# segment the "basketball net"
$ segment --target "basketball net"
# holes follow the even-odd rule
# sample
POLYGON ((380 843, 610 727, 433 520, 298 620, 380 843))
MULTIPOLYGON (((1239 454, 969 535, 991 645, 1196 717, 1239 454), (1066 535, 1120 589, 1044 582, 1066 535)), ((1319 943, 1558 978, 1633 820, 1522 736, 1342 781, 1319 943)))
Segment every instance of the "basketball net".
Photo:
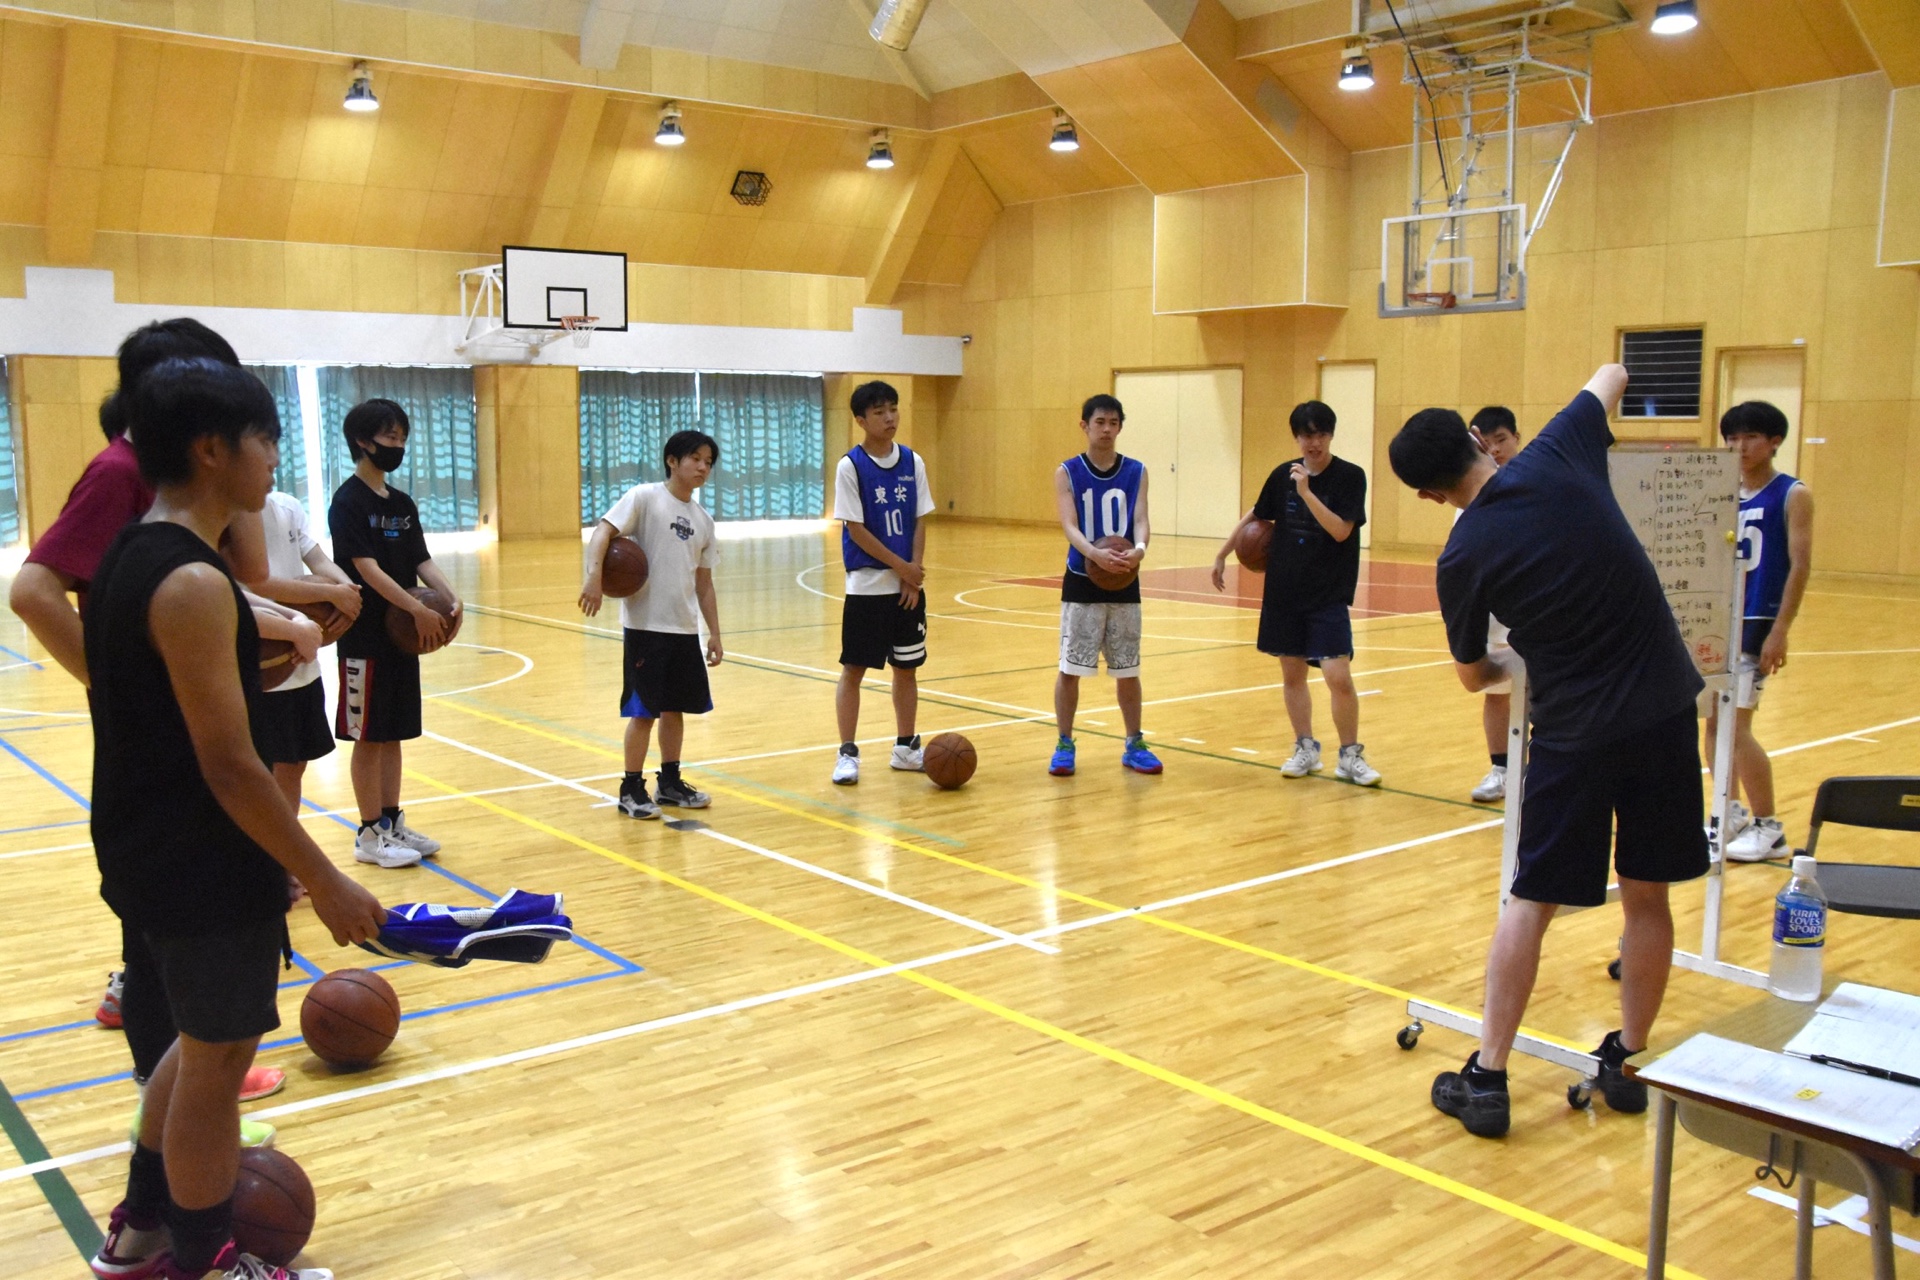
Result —
POLYGON ((599 322, 598 316, 571 315, 562 317, 560 322, 563 329, 570 334, 573 344, 579 348, 586 348, 590 345, 592 334, 599 322))

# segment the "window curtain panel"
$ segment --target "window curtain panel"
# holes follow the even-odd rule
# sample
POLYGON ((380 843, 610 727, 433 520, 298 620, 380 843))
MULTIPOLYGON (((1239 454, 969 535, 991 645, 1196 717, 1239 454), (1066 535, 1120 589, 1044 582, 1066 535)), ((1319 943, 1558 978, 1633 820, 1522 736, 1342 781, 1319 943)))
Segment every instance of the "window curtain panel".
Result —
POLYGON ((581 476, 581 524, 590 525, 606 513, 620 496, 635 485, 663 479, 662 456, 665 442, 675 432, 696 427, 696 377, 693 373, 582 369, 579 374, 579 413, 581 476))
POLYGON ((18 542, 22 535, 19 514, 19 475, 11 409, 10 384, 10 362, 0 359, 0 546, 10 546, 18 542))
POLYGON ((296 366, 251 364, 244 366, 259 378, 273 397, 282 429, 279 464, 276 469, 273 482, 275 490, 291 495, 306 506, 308 468, 303 429, 302 412, 296 366))
POLYGON ((478 525, 477 458, 478 453, 473 371, 468 367, 354 365, 317 368, 326 492, 333 493, 354 467, 342 431, 346 413, 367 398, 387 398, 403 406, 411 424, 405 464, 392 475, 392 483, 413 497, 426 532, 470 531, 478 525))
POLYGON ((817 518, 824 507, 824 457, 823 380, 816 376, 712 373, 699 375, 702 428, 714 437, 720 449, 720 463, 706 487, 702 502, 718 521, 817 518))

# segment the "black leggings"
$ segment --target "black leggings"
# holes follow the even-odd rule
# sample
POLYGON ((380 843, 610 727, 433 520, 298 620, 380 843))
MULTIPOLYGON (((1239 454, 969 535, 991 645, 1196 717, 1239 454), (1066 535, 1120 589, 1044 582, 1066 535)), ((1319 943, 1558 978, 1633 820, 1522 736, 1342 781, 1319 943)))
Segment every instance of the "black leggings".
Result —
POLYGON ((136 1081, 144 1086, 178 1035, 157 965, 134 959, 146 955, 146 943, 135 935, 133 927, 122 921, 123 947, 122 953, 124 986, 121 1001, 123 1027, 133 1061, 133 1074, 136 1081))

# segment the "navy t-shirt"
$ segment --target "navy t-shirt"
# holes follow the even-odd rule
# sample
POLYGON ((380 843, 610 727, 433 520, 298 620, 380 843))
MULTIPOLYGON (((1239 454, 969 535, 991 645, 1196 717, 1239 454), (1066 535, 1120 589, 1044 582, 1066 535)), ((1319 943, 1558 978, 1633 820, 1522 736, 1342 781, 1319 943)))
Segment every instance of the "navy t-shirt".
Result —
POLYGON ((1585 749, 1617 740, 1684 710, 1703 688, 1651 563, 1613 495, 1608 478, 1607 451, 1613 441, 1603 406, 1584 389, 1524 450, 1495 473, 1456 522, 1437 568, 1438 592, 1453 658, 1471 664, 1487 654, 1488 615, 1496 615, 1511 629, 1510 643, 1527 664, 1534 741, 1559 749, 1585 749))

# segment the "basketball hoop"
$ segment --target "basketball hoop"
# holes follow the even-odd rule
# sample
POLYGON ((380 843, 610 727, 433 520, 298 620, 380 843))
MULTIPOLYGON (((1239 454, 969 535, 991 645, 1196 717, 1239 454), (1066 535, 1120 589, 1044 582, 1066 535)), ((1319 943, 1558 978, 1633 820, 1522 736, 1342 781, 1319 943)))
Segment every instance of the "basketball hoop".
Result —
POLYGON ((580 315, 561 316, 561 327, 570 334, 573 344, 578 348, 589 348, 593 332, 599 323, 600 318, 596 316, 580 315))
POLYGON ((1425 306, 1443 310, 1455 308, 1457 304, 1457 296, 1452 291, 1430 292, 1409 291, 1405 296, 1407 303, 1411 306, 1425 306))

